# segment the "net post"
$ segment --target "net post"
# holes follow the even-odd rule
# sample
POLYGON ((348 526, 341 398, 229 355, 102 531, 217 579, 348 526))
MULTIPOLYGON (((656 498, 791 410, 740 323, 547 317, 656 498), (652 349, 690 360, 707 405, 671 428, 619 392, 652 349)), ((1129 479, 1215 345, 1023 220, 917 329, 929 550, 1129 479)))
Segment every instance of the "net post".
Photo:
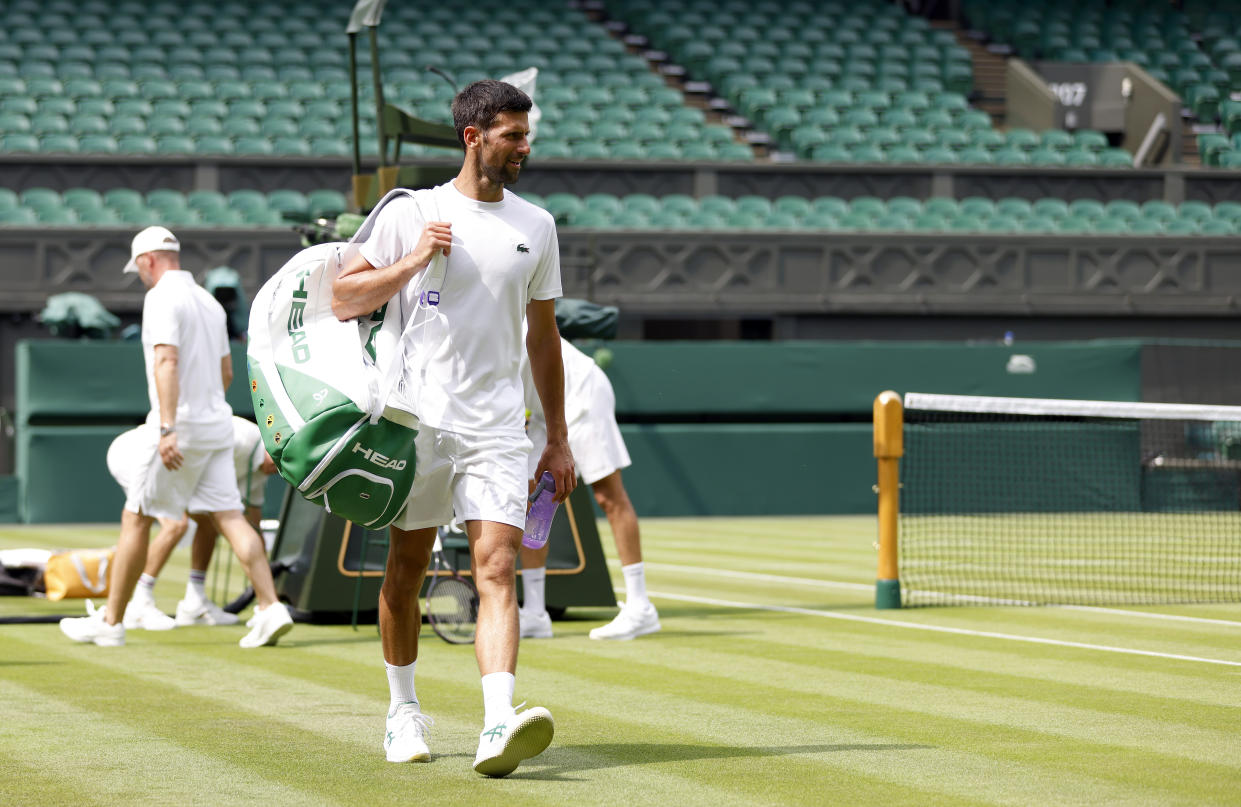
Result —
POLYGON ((879 545, 875 605, 877 609, 901 608, 901 597, 897 558, 898 519, 899 513, 899 461, 903 454, 903 409, 900 394, 889 390, 876 396, 873 407, 874 454, 877 460, 878 472, 876 491, 878 495, 878 523, 879 545))

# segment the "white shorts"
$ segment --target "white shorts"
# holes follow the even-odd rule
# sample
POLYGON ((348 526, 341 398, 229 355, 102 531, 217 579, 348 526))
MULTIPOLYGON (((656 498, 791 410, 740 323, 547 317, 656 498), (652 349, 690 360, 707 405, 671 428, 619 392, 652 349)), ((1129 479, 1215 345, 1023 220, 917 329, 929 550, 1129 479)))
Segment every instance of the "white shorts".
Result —
POLYGON ((399 529, 408 530, 447 525, 455 518, 460 521, 483 520, 524 528, 527 490, 525 466, 530 447, 529 439, 524 435, 475 436, 440 430, 424 425, 419 431, 415 445, 417 466, 413 485, 404 510, 393 525, 399 529))
POLYGON ((109 470, 126 493, 125 510, 157 518, 180 519, 185 512, 200 513, 241 510, 241 506, 231 448, 207 449, 181 449, 184 460, 181 468, 173 472, 165 468, 158 454, 158 432, 154 427, 144 425, 119 435, 109 447, 107 458, 109 470))
MULTIPOLYGON (((610 383, 590 384, 587 402, 574 401, 575 416, 567 425, 568 437, 577 472, 585 483, 590 485, 632 464, 615 417, 615 396, 610 383)), ((546 443, 546 427, 542 418, 532 418, 528 433, 533 445, 528 460, 528 477, 533 478, 546 443)))
POLYGON ((248 490, 247 486, 247 478, 238 476, 237 483, 239 492, 242 496, 244 507, 262 507, 265 501, 265 492, 268 475, 254 468, 248 474, 248 490))

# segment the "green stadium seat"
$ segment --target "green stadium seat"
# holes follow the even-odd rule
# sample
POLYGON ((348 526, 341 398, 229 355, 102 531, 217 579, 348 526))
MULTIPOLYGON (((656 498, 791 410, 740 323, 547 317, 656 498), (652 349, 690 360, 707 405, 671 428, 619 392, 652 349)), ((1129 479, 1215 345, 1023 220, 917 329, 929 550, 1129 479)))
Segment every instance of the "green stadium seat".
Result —
POLYGON ((791 215, 799 219, 807 216, 812 212, 813 208, 811 202, 806 198, 797 196, 787 195, 776 199, 773 205, 773 210, 791 215))
POLYGON ((1034 201, 1031 206, 1031 213, 1035 216, 1057 220, 1062 219, 1069 215, 1069 207, 1067 202, 1061 199, 1055 198, 1043 198, 1034 201))
POLYGON ((863 143, 850 148, 849 152, 852 161, 860 163, 871 163, 878 164, 887 162, 887 157, 883 151, 878 147, 863 143))
POLYGON ((75 135, 66 133, 42 135, 39 139, 40 151, 50 153, 75 153, 80 150, 78 140, 75 135))
POLYGON ((1110 148, 1103 150, 1100 154, 1100 165, 1106 167, 1124 167, 1129 168, 1133 167, 1133 157, 1129 152, 1122 148, 1110 148))
POLYGON ((196 147, 193 138, 185 134, 170 134, 156 135, 156 152, 160 154, 195 154, 196 147))
POLYGON ((958 152, 945 146, 935 145, 921 151, 922 161, 931 164, 951 164, 960 162, 960 158, 958 152))
POLYGON ((996 164, 1003 165, 1030 165, 1032 161, 1030 153, 1017 147, 1011 146, 1006 146, 995 151, 993 157, 996 164))
POLYGON ((1098 152, 1107 148, 1109 144, 1106 135, 1099 131, 1090 129, 1079 129, 1073 135, 1074 142, 1077 146, 1094 152, 1098 152))
POLYGON ((1033 215, 1033 205, 1029 200, 1012 197, 1007 197, 997 201, 995 205, 996 214, 1002 216, 1019 220, 1033 215))
POLYGON ((267 207, 277 212, 284 218, 297 221, 307 221, 310 215, 310 203, 306 195, 298 191, 286 189, 272 191, 267 194, 267 207))
POLYGON ((976 218, 988 218, 995 215, 995 202, 989 198, 977 196, 970 196, 959 201, 958 207, 960 215, 968 216, 976 218))
POLYGON ((1068 217, 1093 222, 1103 218, 1106 212, 1104 204, 1095 199, 1076 199, 1068 203, 1068 217))
POLYGON ((309 156, 313 154, 313 149, 311 143, 308 139, 298 136, 279 136, 271 139, 272 146, 274 154, 285 156, 309 156))
POLYGON ((945 232, 950 230, 949 219, 942 215, 925 212, 913 219, 910 226, 915 230, 927 232, 945 232))
POLYGON ((940 217, 946 220, 956 216, 960 211, 959 204, 956 199, 949 197, 931 197, 923 202, 923 213, 940 217))
POLYGON ((698 210, 698 204, 693 198, 685 194, 669 194, 662 197, 659 201, 663 216, 675 216, 688 217, 698 210))
POLYGON ((849 211, 853 213, 864 215, 871 218, 876 218, 885 214, 888 212, 887 204, 880 198, 873 196, 859 196, 849 201, 849 211))
POLYGON ((1182 220, 1187 220, 1197 222, 1202 222, 1211 219, 1214 215, 1214 211, 1210 204, 1195 200, 1188 200, 1181 203, 1178 210, 1178 218, 1182 220))
POLYGON ((0 225, 7 226, 25 226, 34 225, 39 223, 38 217, 35 212, 27 208, 21 207, 9 209, 0 209, 0 225))
POLYGON ((1075 167, 1085 167, 1096 166, 1100 164, 1100 159, 1097 153, 1088 150, 1080 149, 1076 149, 1065 153, 1065 165, 1075 167))
POLYGON ((157 116, 148 120, 146 128, 147 133, 157 138, 170 135, 183 135, 187 133, 185 121, 181 117, 157 116))
POLYGON ((896 164, 917 164, 925 161, 924 153, 910 144, 898 144, 883 150, 883 154, 885 161, 896 164))
POLYGON ((123 153, 155 154, 158 149, 158 145, 154 137, 144 134, 125 134, 114 139, 116 150, 123 153))
POLYGON ((1137 203, 1130 200, 1119 199, 1109 201, 1105 205, 1105 216, 1112 218, 1116 218, 1128 221, 1135 220, 1143 217, 1143 210, 1137 203))
POLYGON ((1043 145, 1027 153, 1032 165, 1041 166, 1059 166, 1067 164, 1067 156, 1065 152, 1060 150, 1043 145))
POLYGON ((1210 220, 1201 223, 1198 227, 1198 232, 1203 235, 1229 236, 1237 233, 1237 226, 1231 222, 1220 220, 1210 220))

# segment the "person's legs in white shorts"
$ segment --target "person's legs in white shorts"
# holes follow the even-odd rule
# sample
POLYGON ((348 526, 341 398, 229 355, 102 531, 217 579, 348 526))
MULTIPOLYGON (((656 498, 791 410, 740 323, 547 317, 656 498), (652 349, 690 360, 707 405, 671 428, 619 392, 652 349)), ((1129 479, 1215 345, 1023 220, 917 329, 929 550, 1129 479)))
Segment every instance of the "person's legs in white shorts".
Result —
POLYGON ((455 517, 459 521, 484 520, 524 527, 526 503, 526 465, 531 442, 523 435, 477 436, 437 430, 423 425, 416 442, 417 466, 415 479, 405 509, 392 526, 407 530, 446 525, 455 517))

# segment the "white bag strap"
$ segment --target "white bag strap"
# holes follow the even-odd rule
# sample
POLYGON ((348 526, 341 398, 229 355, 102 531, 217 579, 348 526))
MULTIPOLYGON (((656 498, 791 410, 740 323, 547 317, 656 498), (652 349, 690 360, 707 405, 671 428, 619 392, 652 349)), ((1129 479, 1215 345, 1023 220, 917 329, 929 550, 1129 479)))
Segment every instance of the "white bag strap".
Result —
POLYGON ((98 582, 92 582, 86 570, 80 553, 72 553, 72 562, 84 587, 93 593, 100 594, 107 588, 107 572, 108 558, 106 554, 102 554, 99 558, 98 567, 98 582))
MULTIPOLYGON (((368 421, 374 425, 381 416, 402 372, 406 350, 415 328, 417 309, 437 306, 446 271, 446 258, 441 251, 436 251, 420 279, 421 290, 415 303, 416 308, 407 321, 373 401, 368 421)), ((399 195, 406 195, 413 199, 421 214, 423 222, 438 220, 438 207, 433 190, 420 194, 409 189, 397 188, 385 195, 367 218, 349 243, 353 244, 365 240, 373 228, 377 215, 384 205, 399 195)), ((425 368, 426 359, 424 354, 422 361, 425 368)))

